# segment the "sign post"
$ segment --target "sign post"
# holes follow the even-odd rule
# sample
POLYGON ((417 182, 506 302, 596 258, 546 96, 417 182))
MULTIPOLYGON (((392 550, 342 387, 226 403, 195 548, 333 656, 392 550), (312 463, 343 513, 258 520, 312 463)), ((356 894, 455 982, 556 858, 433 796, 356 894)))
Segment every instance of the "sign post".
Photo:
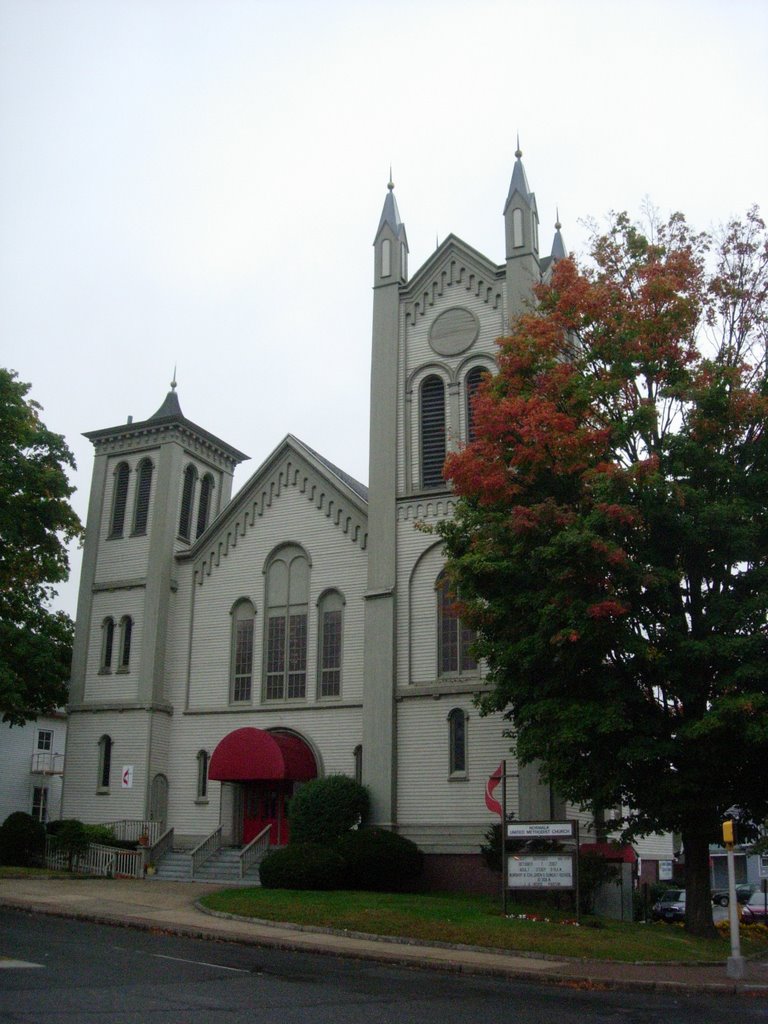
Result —
POLYGON ((743 979, 745 975, 745 962, 740 950, 740 941, 738 907, 736 895, 734 849, 736 825, 733 819, 728 819, 722 824, 723 839, 727 854, 729 898, 729 917, 731 948, 731 955, 727 961, 727 977, 734 979, 743 979))

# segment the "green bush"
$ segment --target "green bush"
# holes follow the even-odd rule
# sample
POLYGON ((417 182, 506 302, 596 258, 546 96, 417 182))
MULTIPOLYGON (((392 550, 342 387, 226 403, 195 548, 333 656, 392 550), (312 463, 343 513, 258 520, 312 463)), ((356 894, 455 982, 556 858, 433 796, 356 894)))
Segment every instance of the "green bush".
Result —
POLYGON ((335 848, 341 855, 345 863, 344 888, 378 891, 397 891, 411 888, 423 871, 423 856, 416 844, 404 837, 383 828, 365 828, 349 832, 337 841, 335 848))
POLYGON ((56 846, 67 854, 69 862, 69 869, 72 870, 75 860, 86 852, 90 841, 88 830, 89 826, 84 825, 79 819, 62 819, 56 823, 56 829, 48 829, 56 846))
POLYGON ((346 775, 331 775, 308 782, 299 788, 291 800, 288 809, 288 816, 291 832, 291 843, 330 843, 365 820, 369 810, 369 795, 367 789, 346 775))
POLYGON ((45 828, 40 822, 25 812, 13 812, 5 820, 0 828, 0 864, 16 866, 29 866, 41 863, 45 846, 45 828))
POLYGON ((326 846, 315 843, 292 843, 288 847, 269 852, 262 861, 259 869, 261 884, 264 888, 326 890, 342 888, 345 864, 343 859, 333 846, 326 846))

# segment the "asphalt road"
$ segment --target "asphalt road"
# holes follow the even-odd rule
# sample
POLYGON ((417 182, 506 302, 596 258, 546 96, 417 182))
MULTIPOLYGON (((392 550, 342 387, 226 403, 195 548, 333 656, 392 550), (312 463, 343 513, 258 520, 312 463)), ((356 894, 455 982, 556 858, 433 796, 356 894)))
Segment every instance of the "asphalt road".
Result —
MULTIPOLYGON (((652 992, 585 991, 577 987, 538 986, 533 983, 515 983, 431 971, 395 969, 378 964, 179 937, 6 910, 0 913, 0 1023, 8 1024, 247 1024, 270 1019, 286 1024, 380 1024, 462 1024, 508 1022, 524 1024, 732 1024, 736 1009, 732 1000, 724 996, 670 995, 652 992)), ((739 999, 738 1024, 766 1023, 768 999, 739 999)))

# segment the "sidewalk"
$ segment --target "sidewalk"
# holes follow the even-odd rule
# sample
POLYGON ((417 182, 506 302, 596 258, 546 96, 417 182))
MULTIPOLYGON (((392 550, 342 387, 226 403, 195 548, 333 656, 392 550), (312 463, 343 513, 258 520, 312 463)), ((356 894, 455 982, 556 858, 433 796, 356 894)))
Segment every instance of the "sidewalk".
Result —
POLYGON ((727 978, 725 962, 713 965, 659 964, 630 964, 545 957, 457 946, 438 946, 402 940, 276 924, 211 913, 195 905, 200 897, 223 886, 198 883, 94 879, 0 879, 0 908, 11 908, 108 924, 274 948, 370 960, 397 965, 544 982, 581 988, 625 988, 698 993, 747 994, 768 999, 768 960, 747 963, 747 977, 739 983, 727 978))

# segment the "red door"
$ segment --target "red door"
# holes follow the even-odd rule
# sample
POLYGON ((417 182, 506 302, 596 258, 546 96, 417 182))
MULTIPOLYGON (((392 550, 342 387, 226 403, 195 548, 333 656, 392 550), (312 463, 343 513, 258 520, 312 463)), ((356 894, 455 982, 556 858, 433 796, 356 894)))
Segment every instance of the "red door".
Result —
POLYGON ((292 793, 293 781, 265 781, 248 784, 245 789, 243 819, 243 843, 247 844, 252 840, 268 825, 272 826, 270 834, 270 845, 284 845, 288 843, 289 831, 286 812, 287 802, 292 793))

